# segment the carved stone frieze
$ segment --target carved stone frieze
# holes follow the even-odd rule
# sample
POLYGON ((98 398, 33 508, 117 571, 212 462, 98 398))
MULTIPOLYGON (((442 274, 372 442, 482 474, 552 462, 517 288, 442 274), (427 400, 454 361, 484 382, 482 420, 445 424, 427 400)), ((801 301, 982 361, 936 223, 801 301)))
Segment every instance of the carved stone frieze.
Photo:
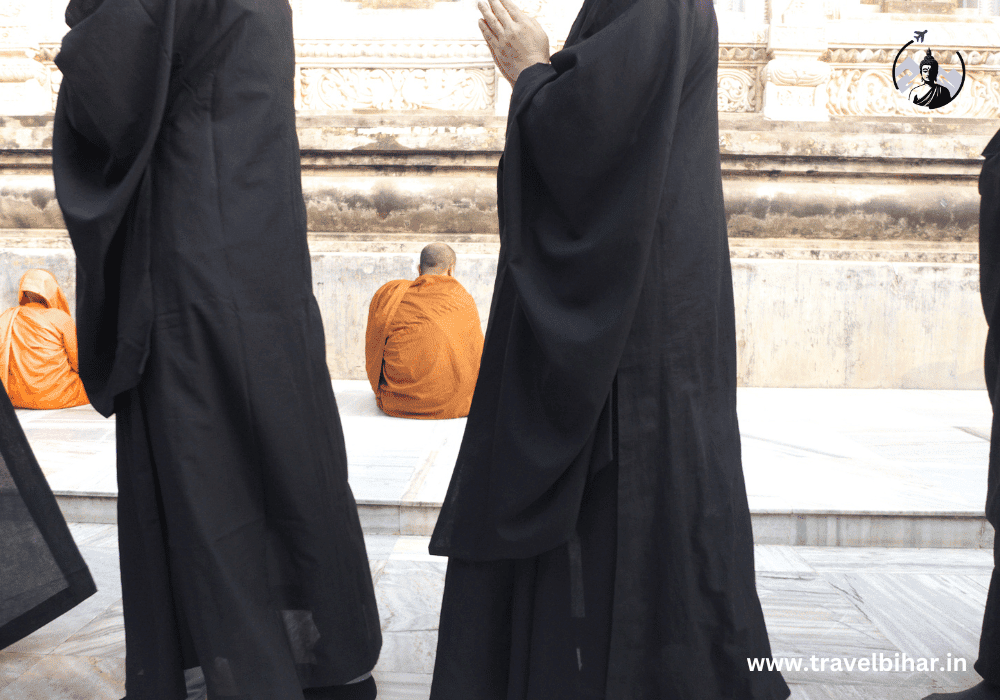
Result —
MULTIPOLYGON (((927 110, 909 103, 895 88, 889 71, 880 67, 871 69, 851 68, 834 70, 827 87, 827 108, 831 115, 848 117, 863 116, 927 116, 927 110)), ((943 107, 934 110, 934 116, 994 119, 1000 116, 1000 74, 993 72, 969 71, 958 99, 943 107)))
POLYGON ((758 112, 762 109, 763 95, 763 84, 762 71, 767 62, 767 49, 765 45, 724 45, 719 47, 718 96, 718 107, 721 112, 758 112))
POLYGON ((398 67, 411 64, 426 65, 430 63, 437 65, 453 64, 462 65, 492 65, 492 58, 485 41, 302 41, 296 42, 296 55, 301 64, 320 62, 326 65, 345 66, 349 65, 370 66, 387 64, 398 67))
POLYGON ((786 86, 816 87, 825 83, 830 73, 830 66, 823 62, 814 60, 810 61, 799 60, 783 57, 778 57, 768 63, 764 72, 764 79, 776 85, 786 86))
MULTIPOLYGON (((895 61, 899 48, 832 48, 823 55, 823 60, 833 64, 891 64, 895 61)), ((967 67, 1000 67, 1000 51, 986 50, 973 48, 965 49, 960 47, 956 50, 960 51, 967 67)), ((935 49, 935 56, 943 63, 958 63, 955 49, 935 49)))
POLYGON ((4 2, 0 4, 0 18, 9 19, 20 17, 22 13, 28 4, 27 0, 4 0, 4 2))
POLYGON ((492 112, 496 101, 496 76, 489 50, 484 41, 421 41, 417 40, 373 41, 323 41, 297 42, 297 109, 311 112, 404 111, 428 109, 453 111, 492 112))
POLYGON ((300 67, 297 109, 321 112, 367 111, 405 111, 427 109, 474 112, 493 111, 496 91, 496 74, 493 68, 360 68, 328 67, 322 68, 300 67))
POLYGON ((0 51, 0 83, 23 83, 33 80, 44 82, 45 77, 43 67, 36 62, 28 58, 22 53, 18 55, 9 55, 10 52, 0 51))
POLYGON ((766 63, 767 59, 767 50, 766 46, 730 46, 720 45, 719 52, 720 68, 722 63, 732 62, 745 63, 766 63))
POLYGON ((718 73, 718 108, 720 112, 759 112, 762 106, 763 86, 760 68, 729 68, 721 66, 718 73))

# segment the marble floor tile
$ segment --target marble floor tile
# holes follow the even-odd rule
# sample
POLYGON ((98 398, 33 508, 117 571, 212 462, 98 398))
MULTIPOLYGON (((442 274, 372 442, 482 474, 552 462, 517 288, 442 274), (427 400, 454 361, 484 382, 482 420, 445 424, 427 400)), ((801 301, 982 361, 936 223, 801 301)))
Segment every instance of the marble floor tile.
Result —
POLYGON ((381 560, 369 559, 370 572, 372 577, 373 585, 377 587, 383 573, 388 560, 384 559, 381 560))
POLYGON ((448 558, 429 554, 428 548, 430 541, 430 537, 412 536, 401 536, 397 541, 393 549, 391 556, 391 560, 397 560, 443 562, 446 566, 448 558))
POLYGON ((400 538, 398 535, 382 535, 365 533, 364 538, 367 552, 369 559, 388 559, 395 549, 397 542, 400 538))
MULTIPOLYGON (((740 387, 738 395, 746 478, 752 509, 760 511, 982 512, 988 442, 975 434, 990 426, 991 410, 985 392, 949 391, 766 389, 740 387)), ((438 503, 444 498, 464 432, 465 420, 431 421, 391 418, 380 413, 367 381, 334 381, 347 443, 352 488, 362 501, 438 503)), ((57 411, 18 411, 53 490, 60 492, 115 493, 113 422, 102 418, 90 407, 57 411)))
POLYGON ((384 415, 377 406, 375 396, 367 381, 333 380, 333 388, 339 411, 342 416, 347 415, 359 417, 376 417, 384 415))
POLYGON ((121 599, 121 589, 117 550, 94 547, 81 547, 81 551, 98 588, 97 592, 63 615, 25 638, 8 647, 3 651, 30 654, 50 654, 59 646, 106 612, 110 607, 121 599))
POLYGON ((93 547, 110 547, 117 548, 118 544, 117 535, 117 526, 97 523, 69 523, 69 529, 78 547, 86 546, 93 547))
POLYGON ((378 700, 425 700, 429 697, 432 675, 427 674, 381 672, 375 675, 378 688, 378 700))
POLYGON ((95 657, 47 655, 0 691, 0 700, 119 700, 124 694, 125 659, 95 657))
POLYGON ((383 632, 420 631, 437 630, 447 562, 411 561, 390 559, 386 565, 376 587, 376 591, 383 632))
POLYGON ((990 550, 935 548, 922 549, 887 547, 882 548, 818 547, 793 547, 794 552, 816 571, 823 572, 850 571, 920 573, 942 573, 989 576, 993 567, 993 556, 990 550))
POLYGON ((754 549, 755 559, 755 568, 757 572, 806 573, 815 573, 813 568, 798 552, 803 548, 784 545, 756 545, 754 549))
POLYGON ((866 684, 844 684, 832 685, 825 683, 789 683, 790 693, 789 700, 920 700, 929 693, 939 691, 950 692, 954 689, 949 686, 934 689, 930 689, 913 686, 901 686, 866 684))
POLYGON ((894 649, 913 657, 936 657, 944 659, 948 656, 966 658, 969 669, 976 657, 985 601, 985 590, 967 577, 946 573, 929 574, 852 572, 826 574, 825 578, 831 585, 855 604, 872 626, 891 642, 894 649))
POLYGON ((40 655, 28 654, 12 653, 5 651, 0 651, 0 691, 18 679, 24 673, 38 662, 44 657, 40 655))
POLYGON ((69 656, 85 656, 115 658, 125 659, 125 638, 122 601, 120 600, 113 604, 101 615, 70 637, 53 651, 54 654, 69 656))
MULTIPOLYGON (((372 673, 377 677, 383 673, 398 673, 430 676, 433 672, 437 641, 437 630, 419 631, 383 632, 383 644, 380 657, 372 673)), ((1 695, 0 700, 5 700, 1 695)))
POLYGON ((898 650, 858 606, 827 580, 815 574, 799 573, 763 573, 757 575, 757 586, 775 657, 841 657, 864 656, 879 652, 891 654, 898 650))

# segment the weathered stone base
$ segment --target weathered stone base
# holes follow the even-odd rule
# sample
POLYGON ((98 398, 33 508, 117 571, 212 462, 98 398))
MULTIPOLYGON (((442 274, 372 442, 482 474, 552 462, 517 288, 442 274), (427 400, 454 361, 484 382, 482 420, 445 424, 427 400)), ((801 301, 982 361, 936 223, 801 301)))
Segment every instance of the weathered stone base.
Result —
MULTIPOLYGON (((795 255, 808 250, 756 247, 755 252, 773 257, 733 259, 740 383, 744 386, 857 388, 977 389, 982 387, 982 358, 986 329, 978 294, 978 266, 968 262, 895 262, 892 250, 882 250, 871 260, 803 259, 795 255)), ((421 241, 408 243, 402 252, 313 252, 313 285, 325 323, 328 365, 334 379, 364 379, 364 339, 368 307, 375 290, 390 279, 414 278, 421 241)), ((72 251, 65 248, 8 249, 0 251, 0 307, 15 304, 17 283, 23 271, 37 266, 52 270, 63 284, 73 305, 75 268, 72 251)), ((453 242, 459 254, 456 276, 475 298, 485 329, 496 270, 496 252, 471 252, 486 246, 482 243, 453 242)), ((968 248, 943 252, 946 259, 973 255, 968 248)))
MULTIPOLYGON (((753 115, 722 115, 720 135, 721 162, 733 256, 741 382, 748 386, 892 388, 980 388, 985 325, 978 295, 978 155, 997 127, 991 120, 963 120, 961 125, 930 119, 850 120, 782 125, 753 115)), ((504 118, 426 112, 413 115, 349 115, 300 118, 298 123, 316 292, 326 323, 328 363, 334 378, 364 378, 363 341, 368 305, 375 290, 389 279, 415 277, 418 251, 430 240, 448 241, 460 255, 457 276, 475 297, 484 325, 488 315, 498 249, 496 167, 503 144, 504 118)), ((53 269, 72 295, 73 261, 51 182, 50 118, 0 118, 0 305, 11 305, 21 272, 33 266, 53 269)))

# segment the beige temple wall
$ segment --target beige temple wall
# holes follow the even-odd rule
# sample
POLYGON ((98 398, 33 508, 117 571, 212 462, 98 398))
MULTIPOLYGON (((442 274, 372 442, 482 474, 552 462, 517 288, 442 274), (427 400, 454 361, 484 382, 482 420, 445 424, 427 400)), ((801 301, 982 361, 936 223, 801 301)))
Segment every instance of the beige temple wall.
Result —
MULTIPOLYGON (((730 0, 716 3, 720 20, 719 85, 720 139, 734 271, 741 382, 755 386, 980 388, 984 324, 978 298, 976 239, 978 153, 1000 125, 1000 25, 988 0, 971 9, 949 1, 730 0), (929 115, 894 94, 889 70, 898 49, 922 29, 945 64, 960 50, 968 67, 961 99, 929 115)), ((362 378, 364 321, 371 292, 390 278, 416 276, 416 255, 427 240, 444 239, 459 251, 458 276, 475 298, 486 323, 497 251, 495 169, 502 146, 509 86, 499 79, 477 29, 474 0, 293 0, 297 58, 296 101, 316 293, 326 323, 329 365, 334 378, 362 378)), ((0 0, 0 228, 0 306, 12 303, 20 272, 34 266, 50 267, 72 291, 73 258, 53 194, 51 171, 51 117, 60 76, 53 63, 64 28, 59 0, 0 0)), ((527 0, 523 6, 545 25, 556 49, 578 10, 577 0, 527 0)))

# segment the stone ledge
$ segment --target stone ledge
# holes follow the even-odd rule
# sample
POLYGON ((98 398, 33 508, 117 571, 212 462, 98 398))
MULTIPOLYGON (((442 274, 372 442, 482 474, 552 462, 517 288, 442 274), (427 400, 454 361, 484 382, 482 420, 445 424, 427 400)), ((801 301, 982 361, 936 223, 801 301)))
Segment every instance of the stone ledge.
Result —
MULTIPOLYGON (((755 544, 807 546, 878 547, 989 548, 993 546, 993 530, 982 514, 901 512, 896 513, 753 511, 751 517, 755 544)), ((431 536, 440 511, 439 504, 373 502, 358 500, 358 510, 365 535, 431 536)), ((115 524, 116 520, 117 497, 113 495, 56 493, 57 502, 68 522, 115 524)))
MULTIPOLYGON (((804 239, 800 238, 760 238, 731 235, 729 241, 731 259, 827 260, 846 261, 978 264, 978 244, 970 241, 804 239)), ((320 231, 308 233, 309 248, 312 254, 359 253, 377 253, 418 255, 424 246, 432 240, 447 242, 459 255, 497 255, 501 246, 496 234, 470 233, 365 233, 320 231)), ((66 251, 73 249, 65 229, 0 229, 0 250, 19 251, 60 249, 66 251)))

